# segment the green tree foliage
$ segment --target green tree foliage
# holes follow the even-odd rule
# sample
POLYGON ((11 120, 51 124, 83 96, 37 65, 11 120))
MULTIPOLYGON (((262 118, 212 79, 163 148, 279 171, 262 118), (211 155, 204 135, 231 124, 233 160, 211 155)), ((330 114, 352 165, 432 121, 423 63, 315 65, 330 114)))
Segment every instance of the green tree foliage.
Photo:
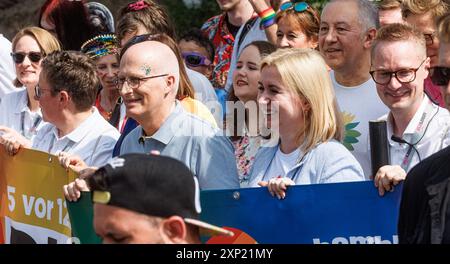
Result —
POLYGON ((211 17, 220 14, 221 12, 215 0, 203 0, 201 4, 188 8, 182 0, 163 0, 165 1, 160 1, 167 9, 173 22, 175 23, 178 35, 180 36, 188 30, 192 28, 200 28, 205 21, 211 17))

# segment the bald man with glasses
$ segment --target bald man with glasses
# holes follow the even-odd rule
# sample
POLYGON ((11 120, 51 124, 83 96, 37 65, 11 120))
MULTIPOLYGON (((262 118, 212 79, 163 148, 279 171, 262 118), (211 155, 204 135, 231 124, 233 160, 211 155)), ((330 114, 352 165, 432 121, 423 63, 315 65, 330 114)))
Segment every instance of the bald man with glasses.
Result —
POLYGON ((220 131, 205 121, 190 114, 185 111, 176 97, 180 77, 177 58, 171 49, 161 42, 153 41, 151 35, 136 36, 122 50, 117 86, 126 106, 127 114, 141 124, 126 136, 121 147, 120 154, 133 153, 149 153, 153 151, 158 151, 164 156, 169 156, 183 162, 193 173, 198 178, 201 189, 223 189, 239 187, 237 172, 232 144, 226 137, 220 135, 220 131))

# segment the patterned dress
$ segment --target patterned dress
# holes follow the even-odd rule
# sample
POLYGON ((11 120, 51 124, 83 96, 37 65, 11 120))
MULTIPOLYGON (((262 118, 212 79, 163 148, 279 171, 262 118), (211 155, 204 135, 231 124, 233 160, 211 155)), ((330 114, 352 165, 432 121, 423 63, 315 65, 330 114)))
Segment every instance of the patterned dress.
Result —
POLYGON ((256 154, 262 144, 263 140, 261 136, 252 136, 244 135, 239 139, 233 142, 235 149, 235 155, 237 164, 240 186, 242 188, 249 187, 249 175, 255 159, 256 154))

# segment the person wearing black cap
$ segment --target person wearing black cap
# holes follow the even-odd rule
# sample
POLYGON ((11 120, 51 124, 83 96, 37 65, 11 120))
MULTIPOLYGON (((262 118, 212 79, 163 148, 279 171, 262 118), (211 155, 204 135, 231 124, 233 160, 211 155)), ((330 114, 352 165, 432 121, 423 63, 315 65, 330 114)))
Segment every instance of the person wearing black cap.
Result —
POLYGON ((94 230, 103 239, 103 243, 155 243, 159 244, 186 243, 200 243, 200 234, 217 235, 226 235, 233 236, 232 232, 219 227, 208 224, 199 220, 199 215, 201 211, 199 187, 198 181, 183 163, 172 158, 158 155, 136 154, 126 154, 113 159, 109 163, 96 171, 87 181, 92 191, 94 204, 94 230))

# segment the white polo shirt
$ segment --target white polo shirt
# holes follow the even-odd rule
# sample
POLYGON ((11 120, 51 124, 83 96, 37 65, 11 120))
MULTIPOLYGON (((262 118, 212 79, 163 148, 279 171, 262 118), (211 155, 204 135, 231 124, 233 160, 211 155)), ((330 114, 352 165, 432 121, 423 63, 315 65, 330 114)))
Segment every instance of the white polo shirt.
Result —
POLYGON ((392 140, 393 130, 392 115, 386 115, 379 119, 383 120, 387 120, 387 132, 390 151, 391 165, 400 165, 407 172, 412 169, 415 165, 429 156, 450 145, 450 114, 448 110, 432 103, 426 95, 419 108, 413 118, 408 125, 403 134, 402 139, 411 144, 416 148, 419 154, 409 145, 405 143, 398 143, 392 140), (410 152, 408 157, 406 154, 410 152))
POLYGON ((5 95, 4 99, 0 103, 0 125, 8 127, 13 129, 31 141, 35 137, 38 131, 43 127, 45 123, 42 119, 42 115, 40 110, 36 112, 31 112, 28 105, 27 89, 22 89, 5 95))
POLYGON ((80 156, 88 166, 103 166, 111 159, 114 146, 120 135, 116 128, 110 125, 99 113, 97 109, 93 106, 92 110, 92 114, 75 129, 70 133, 60 138, 58 136, 58 130, 53 124, 47 123, 39 132, 33 141, 33 149, 44 151, 55 155, 62 151, 80 156))

